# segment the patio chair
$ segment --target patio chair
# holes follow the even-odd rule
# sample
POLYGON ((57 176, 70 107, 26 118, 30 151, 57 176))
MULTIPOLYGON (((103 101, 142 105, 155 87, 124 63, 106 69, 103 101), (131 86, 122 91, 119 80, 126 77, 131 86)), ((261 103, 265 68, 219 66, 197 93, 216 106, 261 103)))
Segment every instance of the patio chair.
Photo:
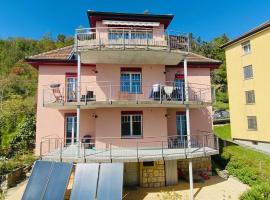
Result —
POLYGON ((167 100, 171 100, 172 99, 172 95, 174 88, 173 86, 164 86, 164 88, 163 88, 166 95, 167 100))
POLYGON ((87 135, 83 136, 83 138, 81 140, 81 144, 82 142, 83 147, 89 149, 94 147, 96 145, 93 144, 93 140, 91 135, 87 135))
POLYGON ((61 93, 60 88, 60 84, 51 84, 50 87, 52 90, 53 94, 55 98, 55 102, 62 102, 63 100, 64 99, 62 94, 61 93))

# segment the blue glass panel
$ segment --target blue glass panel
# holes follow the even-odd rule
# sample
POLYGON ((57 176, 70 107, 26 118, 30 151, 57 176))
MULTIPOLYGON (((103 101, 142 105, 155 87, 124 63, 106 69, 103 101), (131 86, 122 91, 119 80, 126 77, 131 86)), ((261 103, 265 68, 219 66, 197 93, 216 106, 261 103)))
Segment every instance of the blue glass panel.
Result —
POLYGON ((47 183, 48 183, 51 172, 53 167, 53 163, 52 162, 42 161, 36 161, 34 166, 32 172, 25 190, 23 195, 22 200, 33 200, 42 199, 42 195, 44 194, 46 187, 47 183))
POLYGON ((99 180, 98 184, 97 199, 100 200, 118 200, 122 199, 123 178, 123 163, 102 163, 100 166, 99 180))
POLYGON ((98 163, 88 164, 81 163, 76 165, 76 167, 74 181, 71 194, 71 200, 86 200, 95 199, 97 184, 98 175, 99 165, 98 163))
POLYGON ((63 200, 69 180, 72 169, 72 167, 73 167, 71 163, 65 163, 55 162, 53 165, 53 169, 48 183, 46 189, 45 193, 42 199, 45 200, 63 200))
POLYGON ((120 84, 121 86, 121 91, 124 92, 129 92, 130 90, 130 74, 122 73, 121 76, 120 84))

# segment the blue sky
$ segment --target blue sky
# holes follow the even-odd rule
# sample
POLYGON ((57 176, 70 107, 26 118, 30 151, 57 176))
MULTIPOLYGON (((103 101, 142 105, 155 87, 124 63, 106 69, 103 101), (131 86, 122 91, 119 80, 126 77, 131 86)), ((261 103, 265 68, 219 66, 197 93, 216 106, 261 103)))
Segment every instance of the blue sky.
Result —
POLYGON ((174 30, 178 30, 184 32, 191 32, 196 36, 200 36, 205 40, 210 40, 224 33, 233 38, 246 31, 270 19, 270 0, 188 0, 97 0, 6 0, 1 2, 0 17, 0 38, 15 37, 24 37, 37 39, 43 36, 45 32, 50 32, 53 37, 60 33, 68 35, 73 35, 75 29, 80 25, 87 27, 89 26, 86 14, 86 10, 105 11, 142 13, 147 9, 153 14, 174 14, 175 17, 169 28, 174 30))

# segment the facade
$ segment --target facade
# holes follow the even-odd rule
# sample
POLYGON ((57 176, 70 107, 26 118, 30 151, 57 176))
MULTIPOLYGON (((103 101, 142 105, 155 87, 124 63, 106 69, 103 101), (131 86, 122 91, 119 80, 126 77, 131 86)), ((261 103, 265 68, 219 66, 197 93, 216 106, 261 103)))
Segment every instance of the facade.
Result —
POLYGON ((269 48, 270 36, 270 20, 236 39, 229 42, 223 46, 226 52, 227 72, 229 96, 230 107, 231 127, 232 136, 234 140, 257 149, 270 153, 269 146, 270 148, 270 125, 268 122, 268 117, 270 113, 270 106, 267 99, 267 91, 269 88, 267 82, 269 78, 268 74, 270 61, 269 56, 270 46, 269 48))
POLYGON ((36 152, 42 159, 71 162, 124 162, 124 185, 139 185, 145 187, 156 187, 178 183, 178 175, 180 171, 192 177, 192 162, 197 170, 207 170, 211 165, 211 155, 218 154, 218 144, 217 139, 212 133, 212 92, 210 76, 211 71, 219 66, 220 62, 190 52, 188 35, 175 32, 168 33, 167 27, 174 17, 171 15, 129 14, 123 13, 110 13, 87 11, 91 28, 76 30, 75 45, 29 57, 27 61, 38 69, 38 94, 37 117, 36 152))

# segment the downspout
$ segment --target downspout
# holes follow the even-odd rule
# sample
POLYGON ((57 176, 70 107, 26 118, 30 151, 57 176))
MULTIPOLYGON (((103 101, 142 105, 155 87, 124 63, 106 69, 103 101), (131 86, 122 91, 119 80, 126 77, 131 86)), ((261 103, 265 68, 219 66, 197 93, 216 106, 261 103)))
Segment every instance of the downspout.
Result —
POLYGON ((80 157, 80 98, 81 94, 80 90, 81 84, 81 56, 77 48, 77 131, 76 129, 77 135, 77 139, 76 137, 77 145, 77 157, 80 157))
POLYGON ((185 103, 186 115, 186 120, 187 134, 188 146, 188 150, 189 168, 189 174, 190 192, 190 200, 193 200, 193 173, 192 164, 191 147, 191 143, 190 126, 190 111, 188 103, 189 102, 189 98, 188 81, 188 77, 187 64, 187 60, 185 56, 184 63, 184 75, 185 93, 185 97, 186 105, 185 103))

